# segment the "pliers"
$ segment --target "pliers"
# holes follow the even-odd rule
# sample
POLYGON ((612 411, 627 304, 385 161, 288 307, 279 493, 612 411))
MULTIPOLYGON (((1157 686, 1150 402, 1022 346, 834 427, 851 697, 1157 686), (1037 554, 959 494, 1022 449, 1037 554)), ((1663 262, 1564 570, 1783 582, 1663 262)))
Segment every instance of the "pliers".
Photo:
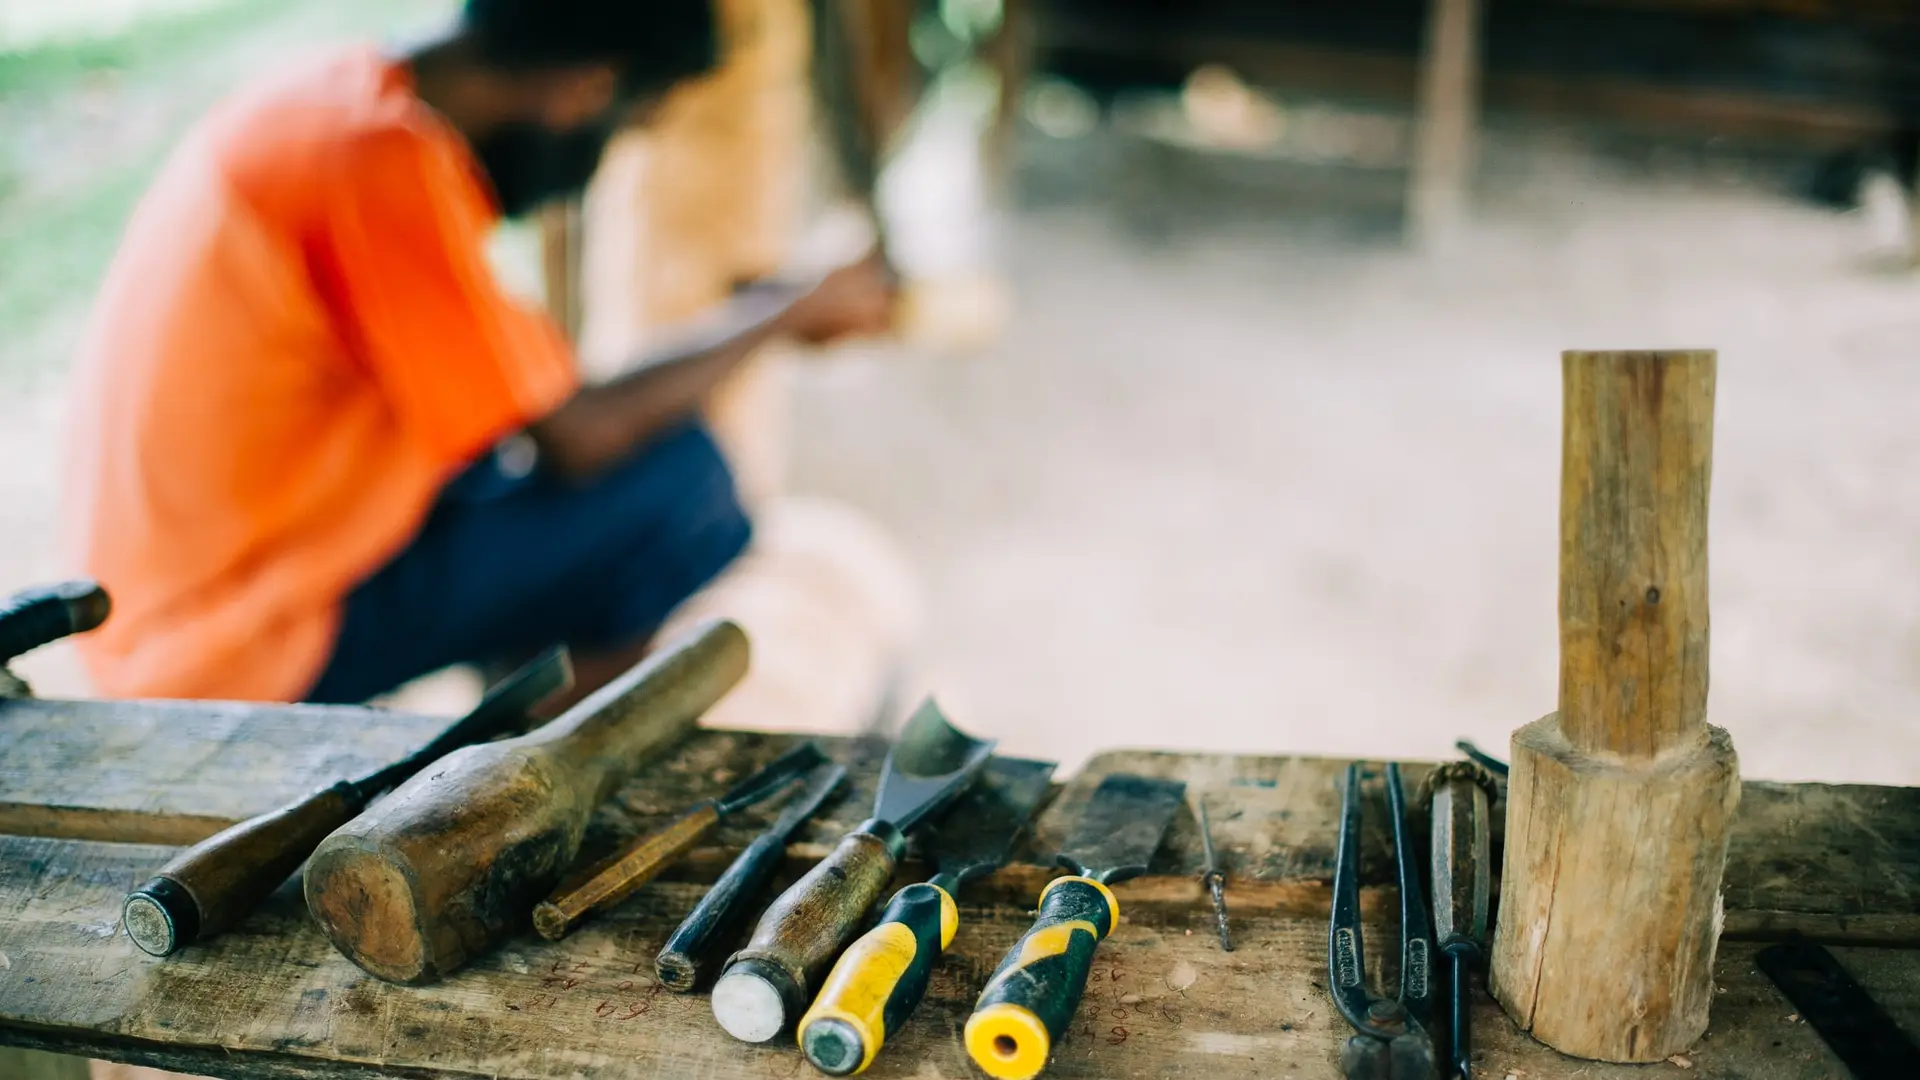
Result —
POLYGON ((1402 957, 1400 994, 1397 998, 1374 997, 1367 987, 1360 903, 1361 771, 1357 764, 1348 767, 1345 779, 1340 836, 1335 869, 1328 955, 1329 983, 1337 1010, 1358 1032, 1342 1048, 1341 1064, 1347 1080, 1439 1080, 1438 1060, 1430 1030, 1434 1006, 1431 974, 1433 950, 1431 921, 1413 842, 1407 827, 1404 795, 1398 765, 1386 765, 1386 786, 1392 823, 1401 908, 1402 957))

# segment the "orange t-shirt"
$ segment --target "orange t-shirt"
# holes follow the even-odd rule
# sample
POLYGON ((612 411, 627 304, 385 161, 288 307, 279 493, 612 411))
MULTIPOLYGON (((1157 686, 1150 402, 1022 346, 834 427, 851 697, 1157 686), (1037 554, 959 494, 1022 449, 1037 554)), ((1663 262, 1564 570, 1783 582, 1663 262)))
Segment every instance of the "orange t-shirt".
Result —
POLYGON ((115 613, 79 646, 100 692, 120 696, 295 700, 311 688, 332 652, 342 598, 411 540, 446 480, 498 440, 560 405, 578 386, 570 350, 550 319, 509 299, 492 276, 482 247, 498 216, 484 176, 464 139, 413 94, 408 71, 367 47, 302 68, 229 99, 186 137, 135 212, 101 293, 82 355, 70 467, 69 526, 83 569, 110 590, 115 613))

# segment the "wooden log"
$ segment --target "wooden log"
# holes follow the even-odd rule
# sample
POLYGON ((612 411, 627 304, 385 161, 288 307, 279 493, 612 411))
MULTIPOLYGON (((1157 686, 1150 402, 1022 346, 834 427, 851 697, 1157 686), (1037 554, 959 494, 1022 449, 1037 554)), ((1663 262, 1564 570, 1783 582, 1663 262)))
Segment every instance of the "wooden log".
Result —
POLYGON ((1565 1054, 1618 1062, 1652 1062, 1686 1050, 1706 1029, 1722 915, 1721 891, 1730 823, 1739 798, 1738 764, 1729 736, 1705 723, 1708 641, 1706 524, 1710 473, 1715 353, 1695 351, 1566 353, 1561 536, 1561 672, 1559 712, 1520 729, 1513 738, 1503 886, 1491 968, 1492 991, 1521 1027, 1565 1054))

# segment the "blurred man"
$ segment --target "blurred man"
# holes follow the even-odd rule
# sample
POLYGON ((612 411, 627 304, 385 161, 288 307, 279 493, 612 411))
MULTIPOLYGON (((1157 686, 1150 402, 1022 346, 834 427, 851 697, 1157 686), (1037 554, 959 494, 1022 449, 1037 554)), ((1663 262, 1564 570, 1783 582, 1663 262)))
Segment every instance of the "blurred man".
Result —
POLYGON ((756 291, 730 307, 725 330, 646 358, 604 385, 582 386, 564 339, 548 319, 513 303, 489 274, 482 246, 493 223, 584 187, 609 136, 678 81, 708 69, 717 47, 709 0, 469 0, 455 29, 399 56, 358 48, 240 93, 189 134, 135 214, 100 298, 84 353, 71 496, 82 564, 114 594, 116 616, 82 648, 98 688, 113 695, 355 702, 452 663, 506 660, 559 641, 573 645, 583 693, 632 664, 667 613, 739 554, 750 533, 727 467, 696 416, 703 398, 753 348, 783 334, 811 342, 883 329, 890 300, 882 275, 867 262, 836 272, 795 301, 756 291), (521 432, 534 460, 502 470, 488 452, 521 432))

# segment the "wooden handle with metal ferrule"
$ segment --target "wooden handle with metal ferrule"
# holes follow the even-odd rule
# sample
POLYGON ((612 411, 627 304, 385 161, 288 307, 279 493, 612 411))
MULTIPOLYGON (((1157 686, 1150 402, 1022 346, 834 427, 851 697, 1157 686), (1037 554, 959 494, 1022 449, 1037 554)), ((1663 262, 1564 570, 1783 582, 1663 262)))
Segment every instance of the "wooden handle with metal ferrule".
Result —
POLYGON ((753 1043, 770 1041, 803 1013, 821 976, 883 892, 904 849, 904 838, 889 823, 871 820, 843 838, 837 848, 774 901, 762 917, 745 948, 733 955, 713 991, 712 1004, 716 1019, 734 1037, 753 1043))
POLYGON ((247 914, 300 867, 322 839, 363 811, 366 803, 352 783, 342 782, 316 792, 296 803, 240 823, 186 849, 163 866, 155 876, 129 893, 123 904, 123 924, 130 939, 145 952, 163 957, 221 932, 247 914))
POLYGON ((931 883, 915 883, 900 890, 885 909, 877 925, 848 947, 833 967, 814 1002, 798 1026, 799 1043, 810 1064, 831 1076, 845 1076, 860 1073, 870 1065, 889 1035, 898 1030, 923 998, 933 966, 951 942, 958 926, 957 905, 945 890, 931 883))
POLYGON ((532 920, 538 933, 547 940, 558 941, 591 910, 614 905, 626 899, 687 853, 717 825, 720 816, 715 804, 707 803, 693 809, 663 829, 646 836, 632 846, 600 862, 556 889, 552 895, 533 909, 532 920))
POLYGON ((1098 943, 1112 931, 1119 915, 1118 903, 1107 886, 1086 877, 1063 877, 1052 882, 1042 894, 1035 923, 1005 957, 985 987, 965 1027, 964 1039, 970 1058, 995 1080, 1030 1080, 1044 1070, 1054 1042, 1066 1031, 1083 995, 1098 943))

